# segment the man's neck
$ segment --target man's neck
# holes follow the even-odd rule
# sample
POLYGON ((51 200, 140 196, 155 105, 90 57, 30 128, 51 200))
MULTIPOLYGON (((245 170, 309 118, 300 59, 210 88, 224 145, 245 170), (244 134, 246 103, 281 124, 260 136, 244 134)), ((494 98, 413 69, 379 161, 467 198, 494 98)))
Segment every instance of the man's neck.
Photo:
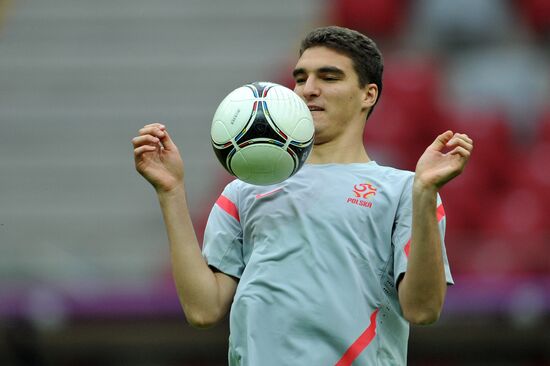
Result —
POLYGON ((339 164, 358 163, 366 163, 371 160, 368 155, 362 142, 353 144, 345 144, 347 145, 340 144, 335 141, 314 145, 313 149, 308 158, 306 163, 313 164, 320 164, 335 163, 339 164))

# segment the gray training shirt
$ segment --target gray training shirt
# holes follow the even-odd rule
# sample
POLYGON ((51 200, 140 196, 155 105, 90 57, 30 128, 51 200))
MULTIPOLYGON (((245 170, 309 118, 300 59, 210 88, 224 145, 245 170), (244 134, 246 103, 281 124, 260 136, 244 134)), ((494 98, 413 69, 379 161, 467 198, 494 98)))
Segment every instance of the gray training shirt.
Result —
MULTIPOLYGON (((230 366, 338 365, 406 365, 409 325, 402 315, 396 290, 397 281, 406 270, 411 235, 412 185, 415 173, 382 166, 372 161, 368 163, 346 164, 307 164, 295 175, 282 183, 270 186, 255 186, 236 180, 227 185, 211 212, 205 233, 203 255, 210 266, 239 280, 230 315, 229 362, 230 366)), ((445 228, 444 210, 439 197, 437 213, 442 240, 445 228)), ((443 244, 444 265, 447 282, 453 284, 443 244)))

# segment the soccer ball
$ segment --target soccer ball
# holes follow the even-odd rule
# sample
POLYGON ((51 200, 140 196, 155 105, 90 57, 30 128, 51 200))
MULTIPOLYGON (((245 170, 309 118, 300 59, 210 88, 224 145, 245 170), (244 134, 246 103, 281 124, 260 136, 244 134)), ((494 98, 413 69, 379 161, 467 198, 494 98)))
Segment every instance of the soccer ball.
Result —
POLYGON ((211 128, 212 145, 219 161, 229 173, 248 183, 258 185, 267 185, 279 183, 296 173, 303 165, 313 147, 314 127, 311 114, 305 102, 291 90, 278 84, 266 82, 255 82, 235 89, 225 97, 218 107, 214 115, 211 128))

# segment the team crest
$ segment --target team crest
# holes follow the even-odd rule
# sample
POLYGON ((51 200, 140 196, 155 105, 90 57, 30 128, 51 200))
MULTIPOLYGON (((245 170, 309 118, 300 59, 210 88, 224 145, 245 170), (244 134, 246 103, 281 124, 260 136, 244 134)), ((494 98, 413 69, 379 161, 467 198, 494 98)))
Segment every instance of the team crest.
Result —
POLYGON ((352 191, 354 196, 347 199, 347 203, 369 208, 373 206, 373 199, 377 192, 377 188, 370 183, 369 182, 365 183, 355 184, 352 191))

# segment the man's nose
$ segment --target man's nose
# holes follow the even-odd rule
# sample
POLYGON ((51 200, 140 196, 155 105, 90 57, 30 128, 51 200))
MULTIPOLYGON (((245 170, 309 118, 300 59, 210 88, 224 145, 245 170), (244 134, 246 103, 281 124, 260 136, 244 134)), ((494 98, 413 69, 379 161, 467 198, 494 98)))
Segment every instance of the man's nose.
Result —
POLYGON ((310 99, 310 98, 319 96, 320 94, 320 90, 319 85, 316 79, 311 77, 309 77, 305 82, 303 88, 303 94, 306 99, 310 99))

